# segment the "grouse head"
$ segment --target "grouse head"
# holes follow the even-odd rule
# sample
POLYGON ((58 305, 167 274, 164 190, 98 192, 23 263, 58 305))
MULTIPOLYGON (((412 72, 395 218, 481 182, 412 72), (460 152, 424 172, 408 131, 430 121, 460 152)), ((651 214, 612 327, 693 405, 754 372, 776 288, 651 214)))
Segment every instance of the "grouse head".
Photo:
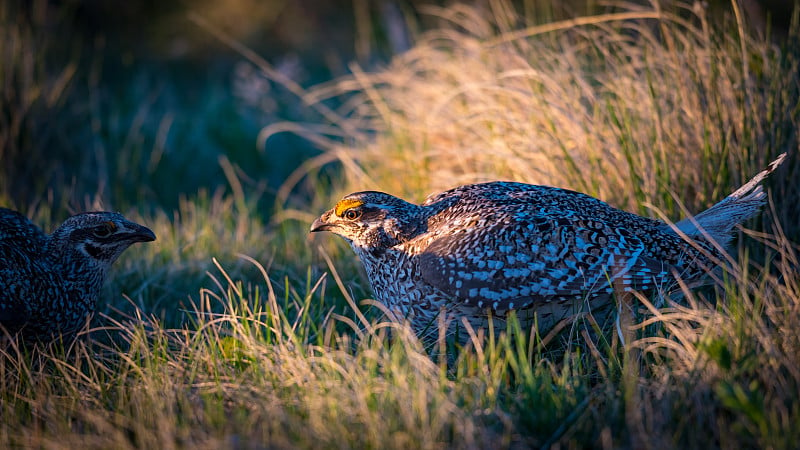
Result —
POLYGON ((155 234, 148 228, 125 219, 121 214, 113 212, 88 212, 75 215, 67 219, 52 233, 49 243, 49 250, 53 253, 62 254, 66 251, 103 267, 108 267, 131 245, 138 242, 147 242, 156 240, 155 234))
POLYGON ((337 203, 334 208, 326 212, 312 224, 310 232, 329 231, 344 237, 355 249, 365 250, 372 253, 379 252, 404 242, 425 231, 426 225, 424 208, 382 192, 369 191, 350 193, 337 203))

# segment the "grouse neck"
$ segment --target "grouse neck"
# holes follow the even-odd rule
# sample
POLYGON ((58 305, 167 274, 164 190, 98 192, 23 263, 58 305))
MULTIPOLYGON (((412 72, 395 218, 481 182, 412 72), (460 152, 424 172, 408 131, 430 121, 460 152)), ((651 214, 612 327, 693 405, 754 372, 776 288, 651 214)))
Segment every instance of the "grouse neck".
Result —
POLYGON ((54 240, 50 240, 45 248, 55 273, 59 273, 64 281, 67 292, 78 293, 82 301, 89 303, 93 309, 103 285, 108 268, 109 267, 71 247, 57 247, 54 240))

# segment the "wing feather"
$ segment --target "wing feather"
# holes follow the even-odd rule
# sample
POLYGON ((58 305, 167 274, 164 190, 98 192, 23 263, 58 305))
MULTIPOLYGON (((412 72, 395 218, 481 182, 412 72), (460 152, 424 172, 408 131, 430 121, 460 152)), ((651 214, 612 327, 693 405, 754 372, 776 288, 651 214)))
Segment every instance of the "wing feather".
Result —
POLYGON ((648 290, 664 280, 672 268, 644 255, 646 245, 635 234, 571 211, 560 214, 537 214, 516 205, 511 208, 496 210, 488 216, 474 222, 472 226, 438 237, 418 257, 420 274, 429 283, 446 294, 468 304, 503 311, 510 309, 530 307, 535 302, 597 294, 617 290, 648 290))
POLYGON ((27 218, 18 212, 0 207, 0 326, 10 333, 14 333, 26 327, 38 315, 46 314, 49 312, 37 310, 54 294, 47 291, 47 286, 54 286, 61 282, 56 274, 44 267, 41 255, 48 238, 44 232, 27 218))
POLYGON ((0 243, 5 243, 9 245, 28 252, 37 252, 41 250, 46 242, 48 237, 40 228, 31 222, 28 218, 16 211, 0 207, 0 243))

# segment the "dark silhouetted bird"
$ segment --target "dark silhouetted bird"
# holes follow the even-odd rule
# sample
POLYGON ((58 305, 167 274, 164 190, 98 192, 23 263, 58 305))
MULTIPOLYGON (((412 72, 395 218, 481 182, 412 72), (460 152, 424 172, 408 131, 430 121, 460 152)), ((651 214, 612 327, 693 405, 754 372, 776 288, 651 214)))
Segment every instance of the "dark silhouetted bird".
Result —
POLYGON ((94 311, 109 268, 125 249, 134 243, 152 241, 157 238, 150 229, 127 220, 121 214, 109 212, 90 212, 75 215, 69 218, 49 236, 19 213, 5 208, 0 208, 0 328, 11 334, 19 334, 26 341, 50 341, 60 337, 71 339, 85 324, 94 311))
POLYGON ((482 327, 491 313, 499 329, 507 313, 514 309, 526 325, 535 319, 541 331, 578 312, 608 309, 614 293, 634 291, 668 294, 678 288, 676 276, 691 285, 697 284, 725 259, 723 254, 731 239, 735 226, 758 213, 767 197, 759 183, 785 159, 785 153, 745 185, 704 212, 673 225, 619 210, 593 197, 566 189, 510 182, 493 182, 465 185, 431 196, 419 206, 382 192, 366 191, 347 195, 312 224, 311 232, 330 231, 345 238, 363 263, 376 298, 398 316, 408 319, 418 335, 430 335, 437 330, 440 311, 458 323, 465 318, 474 327, 482 327))

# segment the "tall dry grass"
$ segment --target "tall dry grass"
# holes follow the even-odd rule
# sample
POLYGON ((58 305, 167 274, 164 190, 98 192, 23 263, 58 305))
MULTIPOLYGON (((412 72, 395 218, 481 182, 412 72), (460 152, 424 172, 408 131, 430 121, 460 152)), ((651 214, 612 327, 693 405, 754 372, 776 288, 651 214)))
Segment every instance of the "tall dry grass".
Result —
MULTIPOLYGON (((10 344, 0 351, 0 412, 5 419, 0 427, 0 442, 4 447, 89 448, 194 447, 203 448, 268 446, 281 448, 358 447, 406 448, 483 447, 509 440, 508 422, 493 417, 492 394, 486 394, 479 379, 461 387, 446 376, 446 370, 430 359, 409 329, 398 325, 357 323, 342 317, 320 323, 306 314, 290 318, 287 305, 292 303, 291 296, 278 297, 264 267, 253 260, 254 266, 265 275, 260 286, 233 279, 221 266, 213 276, 218 286, 200 291, 192 310, 194 323, 182 329, 165 329, 156 319, 140 316, 110 324, 104 331, 116 335, 115 344, 87 344, 80 340, 68 349, 55 346, 27 355, 27 350, 10 344), (354 327, 349 334, 335 331, 337 321, 345 321, 354 327), (385 337, 390 326, 397 338, 390 341, 385 337), (486 407, 487 411, 476 416, 472 411, 486 407), (488 427, 483 416, 492 417, 488 427)), ((322 279, 315 281, 305 300, 318 297, 322 279)))
MULTIPOLYGON (((491 2, 493 15, 464 5, 445 9, 429 8, 429 12, 441 17, 442 27, 422 35, 411 50, 394 58, 385 70, 368 73, 353 65, 353 75, 310 90, 303 99, 311 104, 335 97, 346 99, 337 116, 325 116, 334 123, 330 131, 344 134, 344 146, 320 140, 328 149, 318 163, 337 161, 346 175, 336 194, 365 189, 379 189, 419 201, 427 194, 469 182, 505 179, 570 188, 594 195, 626 210, 653 215, 649 208, 659 208, 675 219, 683 215, 675 199, 681 200, 691 212, 698 212, 731 192, 783 151, 797 154, 798 57, 790 42, 783 48, 747 33, 740 15, 712 24, 699 3, 671 7, 626 5, 624 11, 528 27, 505 1, 491 2)), ((788 171, 779 174, 774 185, 784 186, 776 200, 790 236, 797 238, 795 198, 800 194, 788 171)), ((264 134, 281 128, 274 124, 264 134)), ((798 164, 791 160, 793 174, 798 164)))
MULTIPOLYGON (((102 448, 257 446, 303 448, 335 447, 448 448, 591 446, 606 448, 791 448, 797 439, 800 342, 797 338, 800 285, 793 269, 798 257, 785 240, 768 238, 783 258, 776 275, 757 279, 744 275, 731 278, 715 307, 708 298, 690 293, 686 303, 657 309, 644 298, 638 300, 640 320, 622 323, 628 345, 622 345, 615 334, 599 340, 582 328, 542 346, 512 322, 507 333, 475 339, 452 360, 431 355, 409 329, 400 324, 365 318, 343 284, 341 293, 355 308, 340 316, 330 306, 325 317, 301 313, 327 303, 329 275, 308 278, 308 288, 297 296, 272 282, 269 271, 254 260, 245 258, 263 277, 261 281, 239 279, 220 266, 210 272, 210 285, 191 295, 190 322, 179 328, 166 328, 161 320, 139 312, 126 319, 104 318, 102 331, 114 339, 80 341, 67 350, 57 347, 32 355, 11 345, 0 351, 0 444, 5 447, 102 448)), ((750 268, 746 262, 733 270, 750 268)), ((332 277, 342 277, 333 267, 332 277)))

